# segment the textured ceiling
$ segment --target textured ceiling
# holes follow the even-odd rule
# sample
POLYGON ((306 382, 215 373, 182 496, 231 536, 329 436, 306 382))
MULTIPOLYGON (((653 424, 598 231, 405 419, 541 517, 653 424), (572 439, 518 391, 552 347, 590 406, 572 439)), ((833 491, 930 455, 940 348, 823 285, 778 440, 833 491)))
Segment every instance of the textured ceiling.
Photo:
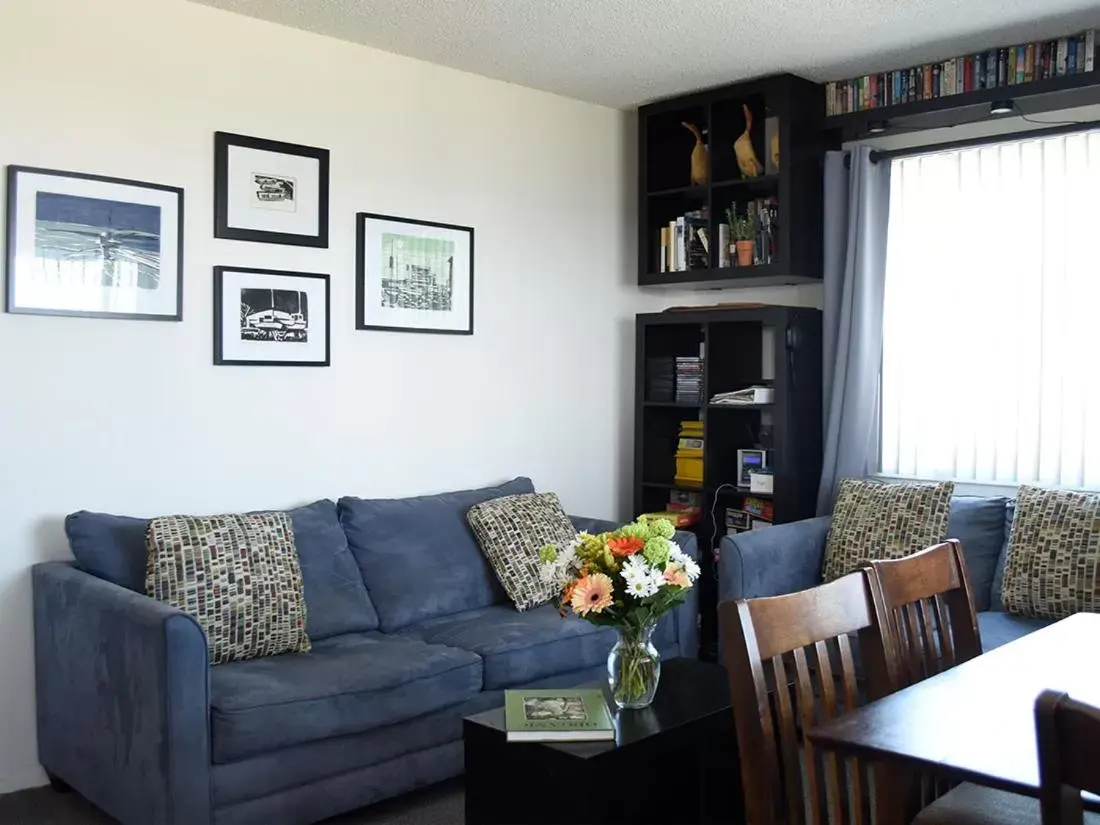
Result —
POLYGON ((1000 44, 1053 35, 1100 24, 1097 0, 194 0, 209 5, 491 77, 613 107, 627 107, 677 93, 785 70, 819 81, 885 69, 1000 44))

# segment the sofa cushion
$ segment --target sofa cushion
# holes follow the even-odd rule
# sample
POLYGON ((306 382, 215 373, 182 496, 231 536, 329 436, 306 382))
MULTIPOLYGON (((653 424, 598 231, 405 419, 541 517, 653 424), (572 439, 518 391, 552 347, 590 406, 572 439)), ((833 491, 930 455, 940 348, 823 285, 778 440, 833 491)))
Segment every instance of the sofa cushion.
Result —
POLYGON ((1017 616, 1000 611, 986 611, 978 614, 977 616, 983 651, 987 652, 1024 636, 1037 630, 1052 624, 1054 620, 1017 616))
POLYGON ((373 632, 333 637, 317 642, 310 653, 279 656, 227 664, 210 670, 211 733, 213 762, 221 763, 296 744, 360 732, 399 722, 463 701, 479 693, 482 685, 482 665, 477 656, 468 651, 373 632))
POLYGON ((170 516, 151 519, 147 535, 148 554, 146 594, 193 616, 204 631, 211 665, 311 650, 311 643, 305 628, 305 605, 301 575, 290 518, 284 513, 265 513, 252 515, 234 514, 211 516, 170 516))
POLYGON ((994 575, 992 588, 990 609, 996 611, 1004 611, 1002 595, 1004 572, 1011 529, 1015 514, 1015 500, 1010 500, 1007 504, 1005 512, 1004 531, 1004 538, 994 575))
MULTIPOLYGON (((340 524, 334 502, 327 499, 287 511, 292 521, 307 606, 307 632, 313 641, 333 635, 377 629, 378 618, 340 524)), ((147 550, 145 540, 149 519, 80 511, 66 517, 65 528, 77 565, 86 572, 136 592, 145 592, 147 550)))
MULTIPOLYGON (((613 628, 596 626, 574 616, 562 617, 552 605, 544 605, 519 613, 506 603, 430 620, 400 631, 400 636, 472 651, 482 658, 484 669, 484 688, 490 690, 515 686, 560 673, 573 671, 605 663, 616 636, 613 628)), ((659 650, 676 645, 675 612, 663 616, 654 634, 654 643, 659 650)))
POLYGON ((540 576, 539 549, 547 545, 562 548, 576 539, 576 531, 555 493, 509 495, 470 507, 467 519, 484 554, 518 612, 549 602, 557 592, 556 583, 540 576))
POLYGON ((943 541, 946 537, 953 487, 951 482, 931 484, 919 483, 886 483, 847 478, 840 481, 826 544, 822 572, 822 581, 829 582, 864 566, 870 561, 899 559, 943 541))
POLYGON ((1002 596, 1006 612, 1040 618, 1061 619, 1078 612, 1100 612, 1100 495, 1020 486, 1005 567, 1002 596))
POLYGON ((342 497, 338 504, 340 521, 380 619, 380 629, 390 632, 421 621, 490 605, 504 600, 507 596, 480 550, 465 517, 473 505, 504 496, 535 492, 530 478, 517 478, 498 486, 414 498, 365 500, 353 497, 342 497))
POLYGON ((947 529, 947 537, 961 540, 975 601, 975 609, 980 612, 990 609, 992 588, 995 572, 1005 541, 1005 510, 1008 500, 1002 497, 957 496, 952 499, 947 529))

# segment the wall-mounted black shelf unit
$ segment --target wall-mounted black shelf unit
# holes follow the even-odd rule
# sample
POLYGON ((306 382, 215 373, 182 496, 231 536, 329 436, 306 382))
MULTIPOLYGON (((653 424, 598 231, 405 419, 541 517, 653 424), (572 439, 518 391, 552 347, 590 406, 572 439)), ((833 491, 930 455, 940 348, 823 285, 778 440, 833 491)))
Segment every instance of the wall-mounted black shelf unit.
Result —
POLYGON ((1049 78, 1022 84, 983 89, 935 98, 831 116, 822 118, 822 129, 843 141, 862 139, 871 135, 872 124, 876 125, 876 134, 889 134, 954 126, 1016 116, 1022 112, 1027 116, 1100 103, 1100 71, 1095 71, 1049 78), (1019 107, 1016 113, 996 116, 990 115, 990 105, 997 101, 1012 101, 1019 107))
POLYGON ((639 109, 639 213, 638 282, 640 286, 713 288, 750 287, 821 282, 822 152, 832 145, 832 137, 819 130, 825 107, 821 86, 788 73, 712 89, 649 104, 639 109), (726 222, 725 210, 734 204, 742 214, 748 204, 766 199, 777 200, 777 239, 770 261, 750 266, 721 266, 726 257, 719 252, 719 226, 726 222), (706 210, 709 248, 705 262, 698 260, 693 268, 662 272, 660 230, 678 217, 697 210, 706 210), (746 129, 745 105, 753 116, 750 138, 757 158, 766 168, 755 178, 743 176, 733 145, 746 129), (707 183, 692 185, 690 159, 696 139, 681 123, 692 122, 704 133, 708 147, 710 166, 707 183), (769 118, 779 141, 779 169, 769 163, 769 118))
POLYGON ((701 627, 704 658, 715 656, 717 635, 716 597, 711 550, 725 533, 725 507, 737 508, 747 495, 767 499, 773 504, 775 524, 814 516, 822 456, 822 413, 821 314, 817 309, 759 305, 742 308, 722 308, 642 314, 636 317, 634 514, 664 510, 674 489, 700 494, 704 518, 693 528, 699 537, 705 574, 700 579, 701 627), (654 359, 701 356, 703 360, 702 390, 697 403, 682 403, 652 397, 654 359), (700 419, 704 425, 703 483, 699 485, 675 483, 675 457, 681 422, 700 419), (737 450, 755 448, 761 441, 766 443, 773 472, 773 494, 762 496, 730 485, 737 485, 737 450), (757 384, 774 388, 774 400, 768 404, 717 407, 708 403, 715 394, 747 388, 757 384), (717 533, 709 517, 713 507, 717 518, 717 533), (761 428, 770 428, 770 434, 761 439, 761 428))

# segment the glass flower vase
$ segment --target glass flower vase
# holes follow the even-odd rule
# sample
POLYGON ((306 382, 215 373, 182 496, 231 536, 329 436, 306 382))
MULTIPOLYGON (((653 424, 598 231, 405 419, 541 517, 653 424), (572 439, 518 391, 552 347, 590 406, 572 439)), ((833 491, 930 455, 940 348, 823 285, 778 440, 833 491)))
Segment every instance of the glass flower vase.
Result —
POLYGON ((613 699, 618 708, 637 709, 644 708, 652 704, 658 685, 661 667, 660 655, 651 640, 655 624, 651 622, 640 626, 621 625, 617 627, 618 639, 608 655, 608 680, 613 699))

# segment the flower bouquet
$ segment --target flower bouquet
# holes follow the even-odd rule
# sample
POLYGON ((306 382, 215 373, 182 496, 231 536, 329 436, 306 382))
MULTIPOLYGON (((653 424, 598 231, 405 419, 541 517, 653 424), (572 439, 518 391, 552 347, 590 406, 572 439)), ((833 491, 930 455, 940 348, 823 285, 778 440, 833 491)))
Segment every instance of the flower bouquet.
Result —
POLYGON ((699 565, 672 541, 674 526, 667 520, 641 518, 614 531, 593 535, 583 532, 565 547, 545 546, 540 552, 542 578, 560 590, 559 609, 563 616, 568 610, 593 624, 616 627, 619 637, 608 658, 609 682, 614 700, 619 708, 642 708, 652 703, 660 675, 660 656, 650 640, 658 618, 683 601, 700 573, 699 565))

